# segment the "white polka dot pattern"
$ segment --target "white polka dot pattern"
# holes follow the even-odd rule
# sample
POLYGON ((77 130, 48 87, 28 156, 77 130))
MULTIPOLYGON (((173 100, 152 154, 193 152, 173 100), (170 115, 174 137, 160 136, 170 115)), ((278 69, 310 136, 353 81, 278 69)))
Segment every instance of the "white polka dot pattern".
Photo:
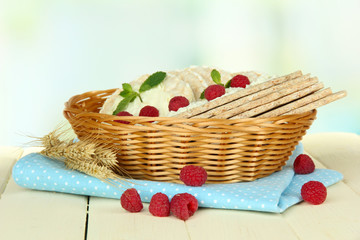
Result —
MULTIPOLYGON (((282 212, 291 206, 303 200, 302 199, 300 193, 301 186, 307 181, 314 180, 322 182, 325 186, 329 186, 341 180, 343 175, 335 171, 326 169, 317 169, 314 173, 303 175, 294 175, 293 167, 287 166, 282 170, 264 178, 258 179, 252 182, 247 182, 228 184, 206 184, 200 187, 191 187, 180 184, 161 182, 134 180, 130 180, 132 183, 123 183, 124 188, 116 187, 95 178, 79 172, 67 169, 62 162, 50 159, 39 154, 34 153, 24 157, 17 162, 13 169, 13 177, 16 183, 23 187, 39 190, 52 191, 83 195, 94 196, 119 199, 123 191, 127 188, 135 187, 138 191, 143 201, 148 202, 155 193, 160 192, 167 194, 170 198, 178 193, 188 192, 197 198, 201 207, 233 209, 270 212, 282 212)), ((296 156, 302 152, 301 143, 295 152, 296 156)), ((296 158, 293 155, 291 159, 296 158)))

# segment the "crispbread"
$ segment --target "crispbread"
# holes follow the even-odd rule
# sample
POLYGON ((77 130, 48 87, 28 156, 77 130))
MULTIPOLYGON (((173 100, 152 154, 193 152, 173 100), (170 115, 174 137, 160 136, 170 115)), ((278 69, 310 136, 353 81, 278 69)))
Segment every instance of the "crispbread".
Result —
POLYGON ((257 117, 269 117, 278 116, 282 115, 299 108, 312 102, 330 95, 332 94, 331 88, 327 88, 320 91, 318 91, 310 95, 303 97, 292 102, 272 110, 262 114, 257 117))
MULTIPOLYGON (((303 75, 289 80, 254 93, 235 100, 224 104, 224 105, 217 107, 205 112, 198 115, 194 116, 194 118, 213 118, 211 117, 220 118, 227 118, 239 113, 238 108, 243 105, 256 100, 262 98, 280 90, 292 86, 294 86, 306 82, 310 75, 303 75)), ((259 103, 262 104, 264 103, 259 103)))
POLYGON ((191 118, 215 108, 217 108, 223 105, 231 102, 240 98, 256 93, 260 91, 285 82, 291 79, 296 78, 302 76, 302 71, 297 71, 290 74, 272 79, 263 83, 258 84, 233 93, 213 100, 206 103, 200 106, 192 108, 184 112, 174 115, 174 117, 181 118, 191 118))
POLYGON ((346 91, 341 91, 334 93, 318 100, 316 101, 314 101, 304 106, 293 110, 286 113, 287 115, 292 114, 296 114, 305 112, 310 111, 319 107, 327 104, 331 102, 335 101, 344 97, 347 95, 346 91))
POLYGON ((288 103, 312 93, 317 91, 324 87, 322 83, 317 83, 317 78, 313 78, 297 88, 293 87, 287 89, 283 89, 276 93, 271 94, 275 97, 265 97, 266 103, 264 100, 263 104, 255 108, 253 108, 239 114, 230 119, 240 118, 244 118, 253 117, 270 110, 288 103), (274 99, 278 96, 282 96, 280 98, 274 99))
POLYGON ((194 67, 190 67, 182 70, 172 71, 167 73, 178 77, 180 79, 190 85, 191 88, 194 93, 195 99, 199 99, 202 89, 206 88, 209 84, 208 79, 209 77, 205 78, 199 73, 201 69, 203 71, 208 71, 210 77, 210 73, 211 69, 206 68, 194 67))
POLYGON ((277 100, 285 96, 295 92, 299 90, 310 86, 318 82, 317 78, 309 78, 307 77, 300 77, 298 80, 288 84, 284 84, 284 86, 276 91, 273 92, 267 95, 253 101, 250 101, 238 107, 234 108, 219 115, 214 116, 214 118, 228 118, 232 119, 237 118, 241 118, 241 114, 250 110, 254 109, 254 111, 260 109, 260 110, 277 100))

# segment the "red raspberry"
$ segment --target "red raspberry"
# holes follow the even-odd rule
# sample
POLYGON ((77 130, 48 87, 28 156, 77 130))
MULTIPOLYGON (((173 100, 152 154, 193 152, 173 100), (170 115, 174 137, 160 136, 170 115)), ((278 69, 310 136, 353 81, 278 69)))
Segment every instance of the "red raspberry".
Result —
POLYGON ((230 83, 230 87, 237 88, 241 87, 242 88, 243 88, 247 87, 245 86, 250 84, 250 82, 247 76, 241 75, 237 75, 232 78, 230 83))
MULTIPOLYGON (((133 116, 132 114, 126 111, 122 111, 120 112, 115 116, 133 116)), ((115 120, 115 122, 127 124, 131 123, 130 122, 121 120, 115 120)))
POLYGON ((318 205, 324 202, 327 196, 327 190, 326 188, 321 182, 317 181, 309 181, 302 186, 301 191, 301 195, 304 201, 308 202, 315 205, 318 205))
POLYGON ((217 84, 213 84, 215 85, 209 85, 211 86, 207 87, 204 93, 205 98, 209 101, 219 97, 225 94, 225 87, 217 84))
POLYGON ((194 214, 198 208, 198 202, 196 198, 192 195, 187 193, 179 193, 181 194, 176 194, 172 199, 170 205, 170 210, 173 215, 182 220, 186 220, 194 214))
POLYGON ((314 172, 315 168, 315 165, 313 161, 308 155, 304 154, 301 154, 297 156, 293 164, 293 167, 296 174, 308 174, 314 172))
POLYGON ((120 199, 122 207, 126 210, 130 212, 139 212, 142 210, 143 206, 139 195, 136 189, 135 188, 132 188, 125 190, 120 199))
POLYGON ((180 96, 175 96, 170 100, 168 108, 169 108, 169 111, 178 111, 179 108, 185 107, 189 105, 189 101, 186 97, 180 96))
POLYGON ((159 116, 159 112, 158 109, 152 106, 146 105, 148 106, 144 106, 140 111, 139 116, 153 117, 157 117, 159 116))
POLYGON ((149 212, 154 216, 162 217, 169 216, 170 212, 170 205, 168 196, 162 193, 159 192, 152 196, 149 206, 149 212))
POLYGON ((207 173, 205 169, 203 167, 199 166, 191 165, 187 165, 182 168, 180 172, 180 179, 185 185, 190 186, 201 186, 206 182, 207 178, 207 173))

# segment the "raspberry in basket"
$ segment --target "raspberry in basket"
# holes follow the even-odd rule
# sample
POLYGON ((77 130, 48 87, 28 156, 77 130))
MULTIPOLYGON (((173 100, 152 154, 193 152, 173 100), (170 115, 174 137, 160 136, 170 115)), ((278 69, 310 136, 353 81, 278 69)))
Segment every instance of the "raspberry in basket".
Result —
POLYGON ((308 202, 315 205, 318 205, 324 202, 327 196, 327 190, 326 188, 321 182, 317 181, 309 181, 302 186, 301 191, 301 195, 304 201, 308 202))
POLYGON ((132 188, 125 190, 120 199, 122 207, 126 210, 130 212, 139 212, 142 210, 143 206, 142 202, 141 201, 140 196, 135 188, 132 188))
POLYGON ((297 156, 293 164, 293 167, 296 174, 308 174, 314 172, 315 168, 315 165, 311 157, 305 154, 301 154, 297 156))
POLYGON ((169 107, 168 105, 169 111, 178 111, 179 108, 185 107, 189 105, 189 101, 186 97, 180 96, 174 96, 169 102, 169 107))
POLYGON ((187 165, 182 168, 180 172, 180 179, 185 185, 190 186, 201 186, 206 182, 207 178, 207 173, 205 169, 203 167, 199 166, 191 165, 187 165))
POLYGON ((156 108, 152 106, 146 105, 148 106, 144 106, 140 111, 139 116, 154 117, 159 117, 159 110, 156 108))
POLYGON ((162 193, 159 192, 152 196, 149 206, 149 212, 154 216, 162 217, 169 216, 170 212, 170 204, 168 196, 162 193))
POLYGON ((213 85, 211 85, 205 89, 204 96, 208 101, 212 100, 216 98, 220 97, 225 94, 225 87, 221 85, 215 84, 213 85))
MULTIPOLYGON (((118 116, 133 116, 132 114, 126 111, 122 111, 117 114, 115 115, 118 116)), ((115 122, 124 123, 124 124, 128 124, 131 122, 120 120, 115 120, 115 122)))
POLYGON ((181 194, 176 194, 172 199, 170 205, 170 210, 173 215, 182 220, 186 220, 194 214, 198 208, 198 202, 196 198, 192 195, 187 193, 179 193, 181 194))
POLYGON ((250 82, 247 76, 241 75, 237 75, 233 77, 230 83, 230 87, 235 88, 245 88, 247 84, 248 86, 250 83, 250 82))

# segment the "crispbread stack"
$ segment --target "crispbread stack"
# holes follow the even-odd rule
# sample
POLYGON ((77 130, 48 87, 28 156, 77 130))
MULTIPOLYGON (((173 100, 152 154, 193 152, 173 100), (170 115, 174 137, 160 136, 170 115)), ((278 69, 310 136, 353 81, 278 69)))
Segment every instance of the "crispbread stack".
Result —
POLYGON ((259 117, 273 117, 288 114, 292 114, 301 113, 315 109, 346 96, 346 91, 341 91, 333 94, 330 88, 324 88, 324 84, 318 81, 318 77, 312 77, 308 74, 303 75, 301 71, 296 72, 283 76, 271 79, 263 83, 251 86, 213 100, 206 103, 200 106, 191 108, 174 116, 180 118, 208 118, 229 119, 259 117))

